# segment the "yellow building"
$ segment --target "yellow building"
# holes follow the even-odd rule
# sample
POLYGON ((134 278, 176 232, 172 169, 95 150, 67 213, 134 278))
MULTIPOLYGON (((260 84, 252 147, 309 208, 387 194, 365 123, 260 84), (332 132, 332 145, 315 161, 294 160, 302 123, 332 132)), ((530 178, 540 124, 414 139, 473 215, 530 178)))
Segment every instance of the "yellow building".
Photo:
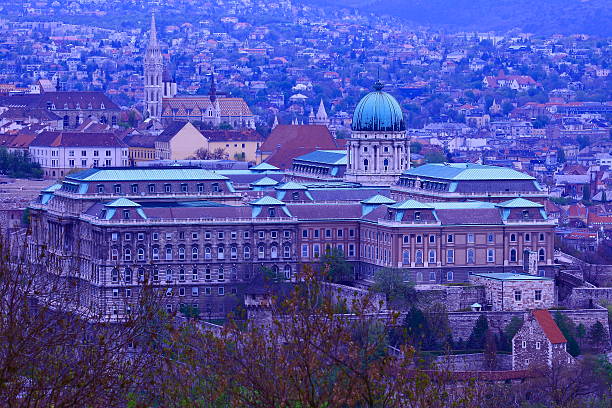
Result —
POLYGON ((200 149, 210 150, 208 141, 196 127, 191 122, 183 121, 171 122, 157 138, 155 142, 156 159, 169 160, 182 160, 190 158, 200 149))
POLYGON ((263 143, 264 139, 259 133, 252 129, 246 129, 242 130, 205 130, 201 132, 208 141, 209 147, 209 151, 213 152, 219 149, 223 149, 227 159, 254 162, 256 161, 256 152, 263 143))
POLYGON ((138 162, 156 160, 156 155, 155 142, 157 138, 157 135, 134 133, 125 136, 123 140, 128 146, 128 156, 130 165, 133 165, 138 162))

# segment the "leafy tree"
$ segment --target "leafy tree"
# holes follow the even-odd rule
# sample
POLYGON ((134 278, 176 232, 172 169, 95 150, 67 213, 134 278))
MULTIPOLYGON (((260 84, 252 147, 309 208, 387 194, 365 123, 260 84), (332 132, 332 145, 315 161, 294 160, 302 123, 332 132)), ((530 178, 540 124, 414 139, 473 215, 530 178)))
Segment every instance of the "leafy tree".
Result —
POLYGON ((515 316, 510 321, 499 335, 499 346, 500 350, 509 352, 512 351, 512 340, 513 338, 523 325, 523 319, 515 316))
POLYGON ((580 323, 580 324, 576 326, 576 337, 578 340, 579 346, 582 347, 582 342, 586 335, 586 326, 585 328, 584 324, 580 323))
POLYGON ((472 331, 467 341, 467 345, 468 349, 479 350, 484 348, 486 342, 486 338, 487 334, 489 328, 487 319, 485 315, 481 314, 478 318, 472 331))
POLYGON ((579 145, 579 149, 581 149, 581 150, 588 146, 590 146, 590 140, 589 136, 585 135, 581 135, 576 138, 579 145))
POLYGON ((484 350, 485 360, 485 368, 490 371, 496 370, 497 364, 497 349, 495 336, 490 328, 486 331, 485 340, 484 350))
POLYGON ((573 321, 567 316, 558 312, 554 314, 554 319, 557 325, 565 337, 567 341, 567 350, 569 354, 575 357, 581 354, 580 348, 577 342, 575 337, 576 331, 576 327, 573 321))
POLYGON ((404 320, 403 326, 405 330, 407 343, 418 349, 426 347, 426 342, 430 335, 429 328, 425 316, 421 310, 413 306, 411 307, 404 320))
POLYGON ((218 148, 213 151, 212 152, 204 148, 199 148, 190 158, 194 160, 218 160, 227 159, 227 154, 223 148, 218 148))
POLYGON ((557 148, 557 162, 560 163, 565 163, 566 159, 565 152, 563 149, 559 148, 558 150, 557 148))
POLYGON ((397 309, 401 309, 411 307, 417 300, 417 294, 413 283, 405 281, 404 277, 402 272, 390 269, 381 269, 376 272, 374 276, 374 284, 371 286, 370 290, 374 292, 385 293, 388 305, 388 306, 397 309))
POLYGON ((425 161, 428 163, 442 163, 446 161, 446 156, 442 153, 438 151, 430 151, 425 154, 425 161))
POLYGON ((598 321, 592 325, 589 331, 589 338, 593 344, 599 347, 603 344, 605 344, 607 339, 608 335, 603 325, 600 321, 598 321))
POLYGON ((22 153, 18 151, 10 152, 5 148, 0 148, 0 174, 3 174, 9 177, 20 178, 42 178, 43 172, 39 164, 31 160, 28 152, 24 152, 22 153))
POLYGON ((422 144, 418 142, 412 142, 411 144, 410 142, 410 147, 411 153, 419 154, 421 152, 422 148, 422 144))
POLYGON ((352 265, 347 261, 343 252, 337 248, 333 248, 324 252, 319 261, 320 271, 327 271, 327 279, 333 282, 337 282, 350 281, 354 280, 353 269, 352 265))

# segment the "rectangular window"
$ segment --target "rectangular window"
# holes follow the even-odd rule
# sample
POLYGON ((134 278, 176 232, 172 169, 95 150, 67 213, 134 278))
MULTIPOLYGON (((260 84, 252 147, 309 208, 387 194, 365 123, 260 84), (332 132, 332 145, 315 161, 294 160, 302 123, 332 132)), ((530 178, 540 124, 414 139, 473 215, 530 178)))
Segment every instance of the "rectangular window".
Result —
POLYGON ((302 229, 302 238, 308 238, 308 230, 304 229, 303 231, 302 229))
POLYGON ((331 238, 332 236, 332 230, 330 229, 326 229, 325 232, 325 237, 327 238, 331 238))
POLYGON ((236 231, 232 231, 231 234, 231 239, 233 240, 237 239, 237 233, 236 231))
POLYGON ((218 232, 218 238, 219 240, 223 240, 224 238, 224 232, 218 232))
POLYGON ((447 249, 447 263, 451 264, 454 263, 454 251, 453 249, 449 249, 448 251, 447 249))
POLYGON ((144 233, 138 233, 137 235, 137 239, 140 240, 144 240, 144 233))
POLYGON ((495 262, 495 253, 494 249, 487 249, 487 262, 491 263, 495 262))
POLYGON ((539 342, 536 342, 535 347, 538 351, 539 350, 541 349, 541 342, 537 341, 539 342))
POLYGON ((307 244, 303 244, 301 248, 301 255, 303 258, 307 258, 308 257, 309 249, 307 244))
POLYGON ((494 235, 495 234, 489 233, 487 237, 488 244, 489 243, 494 243, 495 239, 494 241, 494 235))
POLYGON ((474 234, 472 233, 468 233, 467 236, 467 243, 473 243, 475 242, 474 238, 474 234))
POLYGON ((350 257, 354 257, 355 255, 355 245, 353 244, 349 244, 349 249, 348 254, 350 257))
POLYGON ((210 287, 206 287, 205 290, 205 295, 211 295, 212 291, 212 288, 210 287))
POLYGON ((435 243, 435 235, 431 234, 430 236, 429 234, 429 243, 435 243))
POLYGON ((259 231, 258 234, 258 238, 260 239, 264 239, 265 237, 265 231, 259 231))
POLYGON ((454 242, 454 238, 453 234, 447 234, 447 243, 452 243, 454 242))
POLYGON ((421 235, 417 235, 416 238, 416 243, 418 244, 422 243, 422 237, 421 235))
POLYGON ((316 229, 314 231, 314 238, 319 238, 319 231, 320 230, 316 229))
POLYGON ((128 241, 131 240, 131 233, 125 233, 124 235, 124 239, 128 241))
POLYGON ((224 287, 220 286, 219 288, 218 286, 218 295, 223 296, 224 294, 224 287))
POLYGON ((205 239, 211 239, 211 233, 210 231, 206 231, 205 234, 205 239))
POLYGON ((155 233, 152 233, 152 239, 155 241, 159 240, 159 234, 157 232, 153 232, 155 233))
POLYGON ((285 239, 289 239, 291 236, 291 231, 285 230, 283 231, 283 235, 285 239))
POLYGON ((198 297, 199 295, 199 288, 197 287, 192 287, 192 297, 198 297))
POLYGON ((522 300, 522 292, 519 290, 515 290, 514 293, 514 298, 517 302, 522 300))
POLYGON ((180 287, 179 290, 179 296, 185 296, 185 289, 184 287, 180 287))
POLYGON ((245 231, 243 234, 243 238, 245 239, 249 239, 250 237, 250 233, 249 231, 245 231))
POLYGON ((320 248, 319 244, 314 244, 313 247, 313 255, 316 259, 317 258, 320 256, 320 248))
POLYGON ((541 301, 542 299, 542 290, 535 290, 534 300, 535 299, 537 301, 541 301))
POLYGON ((118 239, 118 233, 112 233, 111 236, 111 240, 113 241, 117 241, 118 239))

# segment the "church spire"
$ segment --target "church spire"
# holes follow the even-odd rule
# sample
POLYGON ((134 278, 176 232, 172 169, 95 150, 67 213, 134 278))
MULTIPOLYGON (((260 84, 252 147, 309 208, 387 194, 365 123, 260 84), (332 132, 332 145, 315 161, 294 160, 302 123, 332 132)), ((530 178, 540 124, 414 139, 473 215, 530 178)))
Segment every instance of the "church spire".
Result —
POLYGON ((149 39, 149 44, 152 45, 157 45, 157 39, 156 28, 155 17, 154 13, 152 13, 151 20, 151 25, 149 39))

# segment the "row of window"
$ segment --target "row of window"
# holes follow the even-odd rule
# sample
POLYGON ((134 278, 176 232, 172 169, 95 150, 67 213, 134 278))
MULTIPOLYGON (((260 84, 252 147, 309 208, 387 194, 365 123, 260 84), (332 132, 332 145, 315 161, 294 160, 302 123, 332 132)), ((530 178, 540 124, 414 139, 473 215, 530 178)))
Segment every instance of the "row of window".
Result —
MULTIPOLYGON (((257 231, 257 237, 261 240, 268 238, 274 239, 278 239, 280 235, 278 231, 274 230, 272 231, 257 231)), ((133 234, 130 232, 126 232, 123 236, 124 241, 131 241, 134 234, 136 240, 143 241, 146 236, 144 232, 141 232, 133 234)), ((217 239, 222 240, 228 236, 233 240, 238 238, 238 231, 231 231, 227 236, 225 231, 217 231, 216 234, 217 239)), ((203 235, 204 239, 208 240, 212 239, 214 233, 210 231, 205 231, 203 235)), ((284 230, 282 233, 283 238, 287 239, 291 238, 291 230, 284 230)), ((175 235, 171 232, 166 232, 164 236, 166 241, 172 240, 175 235)), ((118 232, 113 232, 111 235, 111 241, 118 241, 120 236, 118 232)), ((160 233, 154 231, 151 235, 152 240, 156 241, 160 239, 160 233)), ((198 240, 200 236, 199 232, 194 231, 191 234, 191 240, 198 240)), ((186 236, 185 232, 180 231, 176 234, 179 240, 184 240, 186 236)), ((250 231, 243 231, 242 236, 243 239, 251 239, 250 231)))
MULTIPOLYGON (((140 184, 131 184, 129 188, 126 192, 130 192, 137 195, 140 191, 140 184)), ((207 191, 204 183, 198 183, 193 190, 194 192, 203 193, 207 191)), ((189 183, 180 183, 177 192, 190 192, 189 183)), ((171 183, 165 183, 161 192, 168 193, 175 192, 171 183)), ((219 183, 212 183, 209 190, 211 192, 221 192, 223 191, 219 183)), ((124 186, 120 184, 114 184, 112 191, 116 194, 122 194, 124 186)), ((147 185, 146 193, 156 193, 156 184, 151 183, 147 185)), ((106 186, 102 184, 98 184, 95 190, 99 193, 106 193, 106 186)))
MULTIPOLYGON (((475 249, 469 247, 466 251, 466 264, 475 264, 475 249)), ((427 263, 437 263, 437 250, 432 249, 427 252, 427 263)), ((452 264, 455 262, 455 249, 448 249, 446 252, 446 264, 452 264)), ((407 265, 411 264, 411 252, 405 249, 402 253, 402 264, 407 265)), ((415 258, 414 260, 415 264, 423 264, 423 250, 419 249, 415 251, 415 258)), ((487 263, 495 263, 495 250, 490 247, 487 251, 487 263)), ((366 258, 373 251, 367 249, 371 247, 366 247, 366 258)))
MULTIPOLYGON (((321 256, 321 244, 314 244, 311 246, 307 244, 301 244, 301 258, 309 258, 312 250, 312 257, 317 258, 321 256)), ((350 257, 355 257, 355 244, 348 244, 348 252, 345 252, 350 257)), ((334 246, 340 252, 344 253, 344 244, 338 244, 334 246)), ((332 246, 326 243, 324 248, 326 252, 330 252, 332 250, 332 246)))
MULTIPOLYGON (((314 238, 319 238, 322 236, 326 238, 345 238, 345 229, 336 229, 334 234, 334 229, 326 229, 322 230, 316 229, 311 230, 305 229, 302 232, 302 238, 307 238, 311 237, 314 238)), ((348 229, 348 236, 351 238, 355 237, 355 229, 348 229)))
MULTIPOLYGON (((213 259, 213 252, 216 252, 216 259, 222 260, 226 258, 226 249, 223 245, 215 248, 208 246, 204 248, 204 259, 213 259)), ((280 257, 280 247, 272 244, 269 248, 269 257, 274 259, 280 257)), ((166 246, 164 250, 164 259, 169 261, 174 260, 174 252, 172 246, 166 246)), ((146 249, 141 247, 136 250, 136 261, 146 261, 146 249)), ((160 247, 151 247, 151 260, 161 260, 160 247)), ((177 256, 177 260, 187 260, 186 247, 178 247, 177 256)), ((123 248, 123 261, 131 261, 133 256, 131 248, 123 248)), ((282 258, 291 258, 291 245, 284 245, 282 248, 282 258)), ((229 249, 229 259, 238 259, 238 247, 232 245, 229 249)), ((257 248, 257 255, 260 260, 266 257, 266 247, 260 244, 257 248)), ((251 246, 244 246, 241 251, 244 259, 251 259, 251 246)), ((199 247, 195 246, 191 248, 191 259, 195 260, 199 259, 200 253, 199 247)), ((116 248, 111 248, 111 260, 115 261, 119 261, 119 250, 116 248)))
MULTIPOLYGON (((514 293, 514 300, 517 302, 521 302, 523 299, 523 291, 521 290, 515 290, 514 293)), ((542 290, 534 290, 534 301, 542 301, 542 290)))

